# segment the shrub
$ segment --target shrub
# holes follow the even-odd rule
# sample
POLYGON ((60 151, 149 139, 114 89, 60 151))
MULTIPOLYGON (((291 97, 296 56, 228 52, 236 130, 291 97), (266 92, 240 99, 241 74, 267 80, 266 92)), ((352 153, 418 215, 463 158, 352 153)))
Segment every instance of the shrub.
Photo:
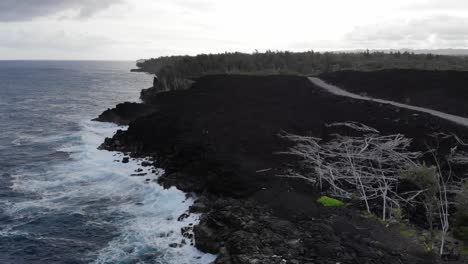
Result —
POLYGON ((457 195, 457 210, 455 222, 454 227, 454 235, 459 239, 465 242, 465 244, 468 244, 468 183, 466 183, 463 187, 461 192, 457 195))
POLYGON ((326 196, 322 196, 316 201, 326 207, 340 207, 344 206, 344 203, 342 201, 326 196))
POLYGON ((402 172, 401 178, 410 182, 416 186, 420 190, 425 190, 419 197, 426 210, 426 219, 430 230, 432 230, 434 218, 437 210, 438 186, 437 169, 433 166, 428 166, 425 164, 421 164, 413 167, 402 172))
POLYGON ((401 222, 403 219, 403 213, 401 208, 397 207, 398 208, 392 208, 391 212, 394 220, 398 222, 401 222))
POLYGON ((419 202, 424 206, 426 215, 426 219, 429 230, 430 237, 429 248, 433 249, 435 239, 434 224, 436 217, 439 212, 438 210, 439 198, 439 192, 442 190, 439 190, 437 168, 433 166, 428 166, 425 164, 419 164, 409 169, 404 171, 403 170, 401 177, 415 185, 417 189, 423 191, 418 197, 419 202))
POLYGON ((427 190, 432 196, 437 190, 437 179, 436 174, 437 172, 435 166, 428 166, 425 164, 414 166, 402 172, 402 178, 411 182, 417 186, 421 190, 427 190))

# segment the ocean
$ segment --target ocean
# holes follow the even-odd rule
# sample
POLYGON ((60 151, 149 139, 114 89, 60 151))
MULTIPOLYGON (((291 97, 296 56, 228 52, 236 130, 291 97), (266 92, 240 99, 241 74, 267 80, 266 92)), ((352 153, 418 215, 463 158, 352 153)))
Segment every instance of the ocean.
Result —
POLYGON ((164 171, 158 169, 154 174, 150 168, 143 168, 148 175, 141 177, 131 177, 143 160, 132 160, 128 163, 122 163, 123 154, 96 149, 104 139, 113 135, 117 129, 126 129, 117 125, 90 121, 105 110, 125 101, 138 101, 140 90, 152 85, 152 76, 144 73, 129 73, 135 62, 29 61, 0 61, 0 260, 0 264, 43 263, 161 263, 209 263, 215 259, 213 255, 201 253, 189 244, 172 248, 170 244, 182 242, 181 228, 197 222, 199 216, 193 215, 180 222, 177 218, 186 211, 194 201, 175 188, 165 190, 153 181, 164 171))

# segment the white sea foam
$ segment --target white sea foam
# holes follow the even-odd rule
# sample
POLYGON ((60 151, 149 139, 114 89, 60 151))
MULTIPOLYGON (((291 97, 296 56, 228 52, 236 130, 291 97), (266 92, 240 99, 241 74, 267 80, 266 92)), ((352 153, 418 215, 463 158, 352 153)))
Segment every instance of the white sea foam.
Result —
POLYGON ((42 136, 42 137, 32 134, 22 133, 18 133, 15 138, 11 143, 16 146, 20 146, 24 145, 42 143, 51 143, 56 142, 60 140, 63 140, 63 138, 64 137, 55 135, 56 136, 42 136))
MULTIPOLYGON (((82 130, 78 132, 79 140, 59 149, 70 154, 72 160, 51 166, 48 170, 40 173, 17 173, 13 182, 13 190, 21 192, 34 194, 35 199, 11 203, 6 211, 17 218, 46 214, 63 213, 86 215, 90 213, 113 217, 101 217, 110 222, 117 230, 118 235, 103 248, 96 252, 90 253, 95 260, 94 264, 115 263, 210 263, 215 259, 214 255, 201 253, 189 244, 174 248, 169 245, 173 243, 180 244, 183 239, 181 228, 198 222, 198 215, 192 215, 181 222, 176 219, 187 210, 192 203, 192 199, 187 199, 184 193, 174 188, 165 190, 159 185, 153 182, 164 171, 158 170, 152 174, 152 168, 139 166, 142 160, 131 159, 129 163, 115 162, 122 160, 124 154, 113 152, 103 151, 96 149, 106 137, 110 136, 119 128, 115 125, 88 121, 82 124, 82 130), (136 173, 147 173, 143 176, 129 176, 136 173), (100 205, 99 209, 93 208, 96 204, 100 205), (134 172, 140 168, 144 171, 134 172)), ((101 224, 94 219, 85 223, 94 226, 101 224)))
POLYGON ((18 134, 17 134, 15 139, 11 142, 13 145, 18 146, 24 145, 34 140, 37 136, 25 134, 24 133, 20 133, 18 134))

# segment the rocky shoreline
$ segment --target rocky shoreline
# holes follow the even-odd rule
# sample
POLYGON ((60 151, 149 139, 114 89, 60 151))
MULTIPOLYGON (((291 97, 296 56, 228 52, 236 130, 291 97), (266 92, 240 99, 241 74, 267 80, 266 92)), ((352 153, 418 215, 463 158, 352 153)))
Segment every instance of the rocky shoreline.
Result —
POLYGON ((199 78, 188 90, 160 93, 150 89, 142 93, 144 103, 140 105, 126 103, 102 114, 97 120, 129 125, 128 131, 118 131, 113 138, 106 139, 101 148, 129 153, 135 157, 153 157, 154 165, 167 171, 158 182, 166 187, 174 186, 185 192, 196 194, 197 200, 190 209, 190 213, 202 213, 200 224, 181 230, 190 240, 194 234, 196 248, 204 252, 219 254, 216 263, 390 263, 438 263, 440 259, 425 252, 421 245, 401 236, 397 226, 387 228, 375 218, 367 216, 357 209, 360 205, 343 208, 327 208, 315 203, 319 195, 313 186, 299 180, 281 178, 276 176, 293 164, 291 158, 276 153, 285 149, 289 145, 277 136, 281 131, 325 137, 330 133, 326 123, 345 121, 363 122, 385 133, 393 133, 397 131, 415 139, 412 148, 419 148, 427 142, 427 132, 446 131, 464 135, 467 129, 427 115, 416 115, 412 112, 370 102, 360 102, 327 94, 310 83, 305 77, 289 76, 260 76, 218 75, 199 78))
POLYGON ((114 109, 108 109, 101 114, 96 118, 92 121, 109 122, 114 123, 120 125, 129 125, 129 123, 137 118, 150 114, 155 111, 155 107, 147 104, 125 102, 117 105, 114 109))

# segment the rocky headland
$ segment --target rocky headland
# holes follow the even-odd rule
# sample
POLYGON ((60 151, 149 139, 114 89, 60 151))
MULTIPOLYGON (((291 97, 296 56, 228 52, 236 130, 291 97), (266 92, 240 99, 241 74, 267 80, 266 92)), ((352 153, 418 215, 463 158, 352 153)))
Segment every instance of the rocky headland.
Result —
MULTIPOLYGON (((363 123, 379 130, 382 134, 401 133, 414 140, 410 148, 423 151, 433 139, 429 134, 441 132, 468 135, 466 128, 432 116, 377 103, 335 96, 313 85, 306 77, 283 75, 261 76, 233 75, 212 75, 196 79, 189 89, 161 93, 156 86, 142 92, 142 104, 125 103, 103 113, 97 120, 129 125, 128 131, 118 131, 113 138, 107 138, 100 148, 130 153, 134 157, 152 157, 156 167, 163 168, 166 172, 158 181, 165 187, 174 186, 198 198, 189 211, 203 214, 199 225, 181 230, 190 239, 194 232, 195 246, 202 251, 218 254, 217 263, 334 263, 440 263, 440 258, 426 251, 421 243, 402 235, 398 225, 386 225, 377 219, 364 213, 359 203, 337 208, 324 207, 316 202, 320 195, 315 186, 302 180, 278 177, 296 163, 290 156, 277 154, 292 145, 277 135, 283 131, 324 138, 336 132, 326 124, 351 121, 363 123)), ((449 146, 437 141, 442 151, 449 151, 449 146)))

